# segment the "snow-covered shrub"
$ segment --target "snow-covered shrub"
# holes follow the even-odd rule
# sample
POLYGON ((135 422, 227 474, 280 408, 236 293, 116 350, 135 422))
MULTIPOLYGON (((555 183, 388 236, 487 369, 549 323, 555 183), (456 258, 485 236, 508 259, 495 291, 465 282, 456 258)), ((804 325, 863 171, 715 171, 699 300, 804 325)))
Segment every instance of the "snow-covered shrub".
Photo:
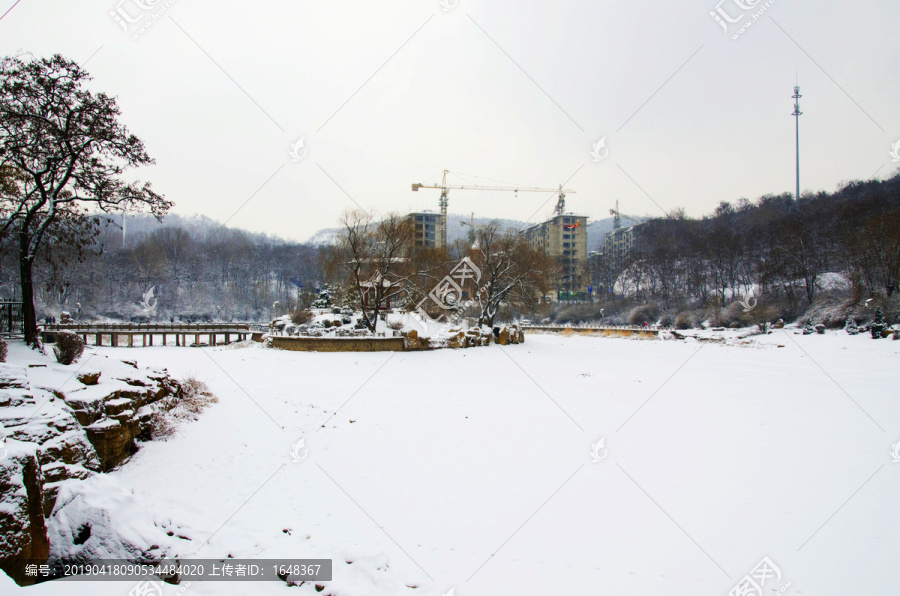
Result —
POLYGON ((291 312, 290 317, 293 324, 298 326, 309 322, 313 317, 312 313, 308 310, 302 309, 298 309, 291 312))
POLYGON ((676 316, 675 320, 674 325, 676 329, 685 330, 694 327, 695 323, 695 319, 692 313, 686 312, 681 312, 676 316))
POLYGON ((649 303, 636 307, 629 315, 628 322, 632 325, 642 325, 645 323, 649 324, 655 322, 659 315, 659 308, 657 304, 649 303))
POLYGON ((859 330, 856 322, 852 317, 847 319, 846 323, 844 328, 849 335, 857 335, 859 332, 859 330))
POLYGON ((670 328, 674 326, 675 321, 675 317, 672 313, 669 313, 662 315, 658 322, 659 326, 666 328, 670 328))
POLYGON ((56 334, 56 344, 53 349, 57 361, 61 364, 68 365, 76 361, 82 355, 85 346, 82 338, 74 333, 67 331, 61 331, 56 334))
POLYGON ((0 362, 6 362, 8 347, 6 341, 0 336, 0 362))
POLYGON ((802 330, 802 334, 805 335, 809 335, 815 333, 815 329, 810 321, 807 321, 804 326, 802 330))
POLYGON ((815 330, 817 334, 825 334, 825 332, 826 328, 824 324, 821 323, 814 326, 815 330))
POLYGON ((874 320, 869 326, 872 339, 879 339, 885 337, 888 326, 884 320, 884 315, 882 309, 878 308, 876 311, 874 320))
POLYGON ((210 404, 218 402, 218 398, 212 393, 207 385, 193 377, 189 377, 181 382, 182 392, 182 397, 171 396, 165 399, 160 409, 154 413, 150 423, 150 434, 153 439, 164 439, 172 435, 182 422, 197 420, 199 416, 210 404))
POLYGON ((327 285, 319 292, 317 299, 312 303, 312 308, 322 309, 326 309, 331 307, 332 303, 332 296, 331 291, 327 285))

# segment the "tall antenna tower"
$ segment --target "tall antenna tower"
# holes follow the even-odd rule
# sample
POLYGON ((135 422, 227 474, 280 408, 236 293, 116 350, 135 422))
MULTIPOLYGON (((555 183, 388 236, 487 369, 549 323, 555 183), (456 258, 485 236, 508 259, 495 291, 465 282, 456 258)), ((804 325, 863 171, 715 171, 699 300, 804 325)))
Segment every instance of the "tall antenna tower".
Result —
POLYGON ((791 97, 795 100, 794 107, 794 113, 791 115, 795 117, 796 129, 796 192, 795 197, 799 202, 800 194, 800 186, 799 177, 800 165, 799 142, 799 118, 802 114, 799 107, 799 100, 802 96, 800 93, 799 86, 795 84, 794 91, 794 95, 791 97))

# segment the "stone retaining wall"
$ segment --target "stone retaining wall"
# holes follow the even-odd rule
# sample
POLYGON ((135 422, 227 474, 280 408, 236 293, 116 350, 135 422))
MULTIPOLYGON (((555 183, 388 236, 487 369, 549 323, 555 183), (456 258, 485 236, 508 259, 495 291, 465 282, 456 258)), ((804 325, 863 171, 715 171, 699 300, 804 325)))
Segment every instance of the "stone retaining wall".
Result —
POLYGON ((366 352, 389 351, 404 351, 404 337, 341 337, 333 338, 286 336, 267 336, 267 340, 271 341, 272 347, 285 350, 298 351, 341 352, 366 352))
POLYGON ((632 337, 636 336, 645 337, 656 337, 661 333, 659 329, 633 327, 568 327, 546 326, 527 326, 522 328, 528 332, 543 333, 574 333, 582 335, 609 337, 632 337))

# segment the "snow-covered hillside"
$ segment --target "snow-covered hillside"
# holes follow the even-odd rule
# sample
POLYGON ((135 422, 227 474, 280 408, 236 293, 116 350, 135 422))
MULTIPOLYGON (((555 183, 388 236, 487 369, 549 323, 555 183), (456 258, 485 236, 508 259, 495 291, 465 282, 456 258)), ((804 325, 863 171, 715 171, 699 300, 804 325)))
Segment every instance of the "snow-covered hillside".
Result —
POLYGON ((320 230, 307 240, 306 243, 315 246, 331 246, 337 238, 341 228, 326 228, 320 230))
MULTIPOLYGON (((321 593, 339 596, 569 594, 728 594, 766 556, 778 567, 779 577, 767 578, 763 592, 817 595, 895 595, 900 576, 895 560, 900 548, 900 465, 889 452, 900 441, 899 342, 833 332, 802 337, 790 329, 744 339, 728 331, 729 343, 529 335, 521 346, 411 353, 288 353, 247 344, 211 349, 172 348, 103 349, 104 353, 206 380, 221 400, 166 442, 145 443, 129 464, 105 477, 133 498, 112 515, 129 537, 159 537, 159 527, 175 532, 161 546, 179 557, 318 557, 334 559, 334 578, 321 593), (303 439, 303 459, 292 458, 292 447, 303 439)), ((317 594, 313 585, 196 582, 190 586, 163 586, 164 594, 317 594)), ((55 582, 20 589, 0 576, 3 594, 123 596, 131 584, 55 582)), ((100 504, 103 486, 91 486, 87 496, 100 504)))

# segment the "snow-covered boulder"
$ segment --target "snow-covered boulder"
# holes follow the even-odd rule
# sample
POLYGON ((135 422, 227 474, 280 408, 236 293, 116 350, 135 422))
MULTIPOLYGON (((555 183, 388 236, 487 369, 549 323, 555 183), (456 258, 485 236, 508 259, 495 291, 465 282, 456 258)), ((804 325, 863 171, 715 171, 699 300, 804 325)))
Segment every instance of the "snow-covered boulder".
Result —
POLYGON ((159 561, 166 555, 172 540, 142 504, 112 476, 100 474, 81 482, 69 481, 61 487, 53 514, 48 523, 47 531, 50 539, 49 559, 55 564, 85 562, 101 559, 132 559, 146 561, 159 561))

